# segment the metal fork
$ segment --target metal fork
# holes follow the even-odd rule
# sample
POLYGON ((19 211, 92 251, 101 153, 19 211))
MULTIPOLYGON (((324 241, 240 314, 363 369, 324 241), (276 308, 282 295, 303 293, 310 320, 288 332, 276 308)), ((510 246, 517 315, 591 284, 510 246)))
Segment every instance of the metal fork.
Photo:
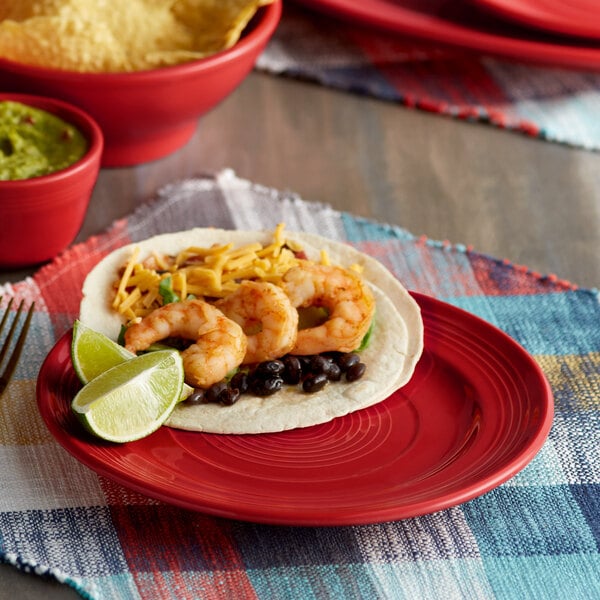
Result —
MULTIPOLYGON (((7 360, 3 371, 0 375, 0 396, 4 392, 13 374, 21 354, 29 328, 34 309, 35 303, 32 303, 28 311, 23 325, 10 355, 7 360)), ((11 342, 15 337, 20 316, 23 310, 24 300, 21 300, 18 308, 11 325, 6 338, 0 350, 0 368, 11 346, 11 342)), ((2 318, 0 322, 0 336, 1 336, 8 321, 11 307, 14 299, 11 298, 2 318)), ((0 296, 0 303, 4 297, 0 296)))

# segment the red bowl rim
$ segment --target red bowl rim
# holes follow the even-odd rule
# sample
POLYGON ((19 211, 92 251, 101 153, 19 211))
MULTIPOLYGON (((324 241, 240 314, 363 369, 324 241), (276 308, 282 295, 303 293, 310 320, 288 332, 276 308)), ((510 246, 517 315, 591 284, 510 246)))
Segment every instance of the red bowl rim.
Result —
POLYGON ((220 68, 225 63, 230 62, 264 44, 272 34, 280 20, 282 9, 282 0, 274 0, 271 4, 260 7, 258 13, 259 19, 255 26, 232 47, 205 58, 176 65, 141 71, 106 73, 94 73, 39 67, 0 58, 0 66, 21 74, 54 79, 60 79, 68 82, 107 83, 115 84, 120 82, 139 83, 145 80, 159 81, 163 79, 170 79, 174 76, 188 76, 194 73, 220 68))
MULTIPOLYGON (((14 101, 47 111, 62 118, 79 129, 88 141, 89 146, 84 156, 70 166, 50 174, 24 179, 0 181, 0 191, 14 191, 41 187, 51 184, 57 184, 95 166, 95 164, 99 165, 104 143, 103 134, 99 126, 91 116, 81 109, 69 103, 51 97, 9 92, 0 92, 0 101, 14 101)), ((8 200, 2 198, 3 204, 8 200)))

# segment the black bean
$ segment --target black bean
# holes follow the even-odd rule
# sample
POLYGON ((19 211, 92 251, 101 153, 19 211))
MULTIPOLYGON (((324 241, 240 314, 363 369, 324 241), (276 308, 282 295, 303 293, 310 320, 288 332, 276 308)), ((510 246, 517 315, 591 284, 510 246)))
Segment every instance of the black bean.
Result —
POLYGON ((227 383, 223 381, 214 384, 205 391, 205 398, 206 402, 219 402, 219 396, 223 390, 227 389, 227 383))
POLYGON ((271 360, 260 363, 256 368, 254 372, 258 375, 262 377, 271 377, 280 375, 284 371, 285 367, 284 363, 279 360, 271 360))
POLYGON ((248 374, 244 371, 239 371, 230 379, 229 386, 230 388, 239 390, 240 394, 244 394, 248 390, 249 384, 249 379, 248 374))
POLYGON ((342 372, 339 366, 335 362, 330 362, 328 369, 325 373, 329 381, 339 381, 341 378, 342 372))
POLYGON ((206 402, 205 395, 205 389, 197 388, 186 399, 185 402, 191 404, 202 404, 206 402))
POLYGON ((251 380, 250 391, 256 395, 261 396, 268 396, 274 394, 282 388, 284 382, 281 377, 273 377, 265 379, 255 378, 251 380))
POLYGON ((302 365, 300 360, 295 356, 289 356, 284 357, 283 361, 285 368, 282 374, 285 383, 291 385, 295 385, 299 383, 302 375, 302 365))
POLYGON ((344 372, 348 371, 352 366, 360 362, 360 356, 356 353, 349 352, 343 354, 337 359, 337 363, 341 370, 344 372))
POLYGON ((241 394, 238 388, 227 387, 223 390, 222 390, 218 397, 218 400, 221 404, 230 406, 234 404, 239 398, 241 394))
POLYGON ((317 374, 326 373, 331 363, 329 359, 324 356, 320 355, 315 355, 311 357, 310 364, 310 372, 317 374))
POLYGON ((297 357, 301 364, 303 372, 308 372, 310 369, 311 360, 312 356, 299 355, 297 357))
POLYGON ((361 378, 364 374, 366 370, 366 363, 359 362, 352 365, 346 372, 345 377, 348 382, 353 382, 361 378))
POLYGON ((304 392, 310 393, 314 393, 321 390, 326 385, 328 380, 326 375, 323 372, 318 374, 312 374, 306 377, 303 382, 302 387, 304 392))

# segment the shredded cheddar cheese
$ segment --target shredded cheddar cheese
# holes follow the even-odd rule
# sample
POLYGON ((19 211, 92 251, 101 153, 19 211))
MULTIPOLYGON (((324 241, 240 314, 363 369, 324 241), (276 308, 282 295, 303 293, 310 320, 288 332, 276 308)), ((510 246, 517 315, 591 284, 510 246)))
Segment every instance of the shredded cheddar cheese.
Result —
MULTIPOLYGON (((166 286, 181 300, 191 297, 221 298, 236 290, 241 280, 250 279, 279 284, 287 271, 300 262, 295 253, 302 249, 285 238, 283 223, 274 230, 272 242, 264 246, 258 242, 235 248, 230 244, 208 247, 187 247, 174 256, 161 255, 155 252, 144 260, 140 259, 138 247, 132 254, 115 284, 115 293, 113 308, 129 322, 135 322, 164 304, 161 286, 166 286)), ((322 264, 329 264, 329 259, 325 251, 321 256, 322 264)))

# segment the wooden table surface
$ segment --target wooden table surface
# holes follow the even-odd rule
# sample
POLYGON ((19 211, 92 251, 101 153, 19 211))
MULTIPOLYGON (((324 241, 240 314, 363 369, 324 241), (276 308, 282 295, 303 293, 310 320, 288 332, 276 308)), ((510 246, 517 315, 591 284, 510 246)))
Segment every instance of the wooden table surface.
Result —
MULTIPOLYGON (((126 215, 137 205, 152 198, 158 188, 174 180, 230 167, 241 177, 269 186, 295 191, 305 199, 330 203, 334 208, 402 226, 417 235, 471 245, 475 250, 525 265, 544 274, 553 273, 583 287, 600 286, 600 154, 541 141, 486 125, 463 122, 329 89, 310 84, 254 73, 222 104, 201 120, 194 138, 185 147, 167 158, 131 168, 101 170, 79 241, 103 230, 116 218, 126 215)), ((0 281, 17 281, 34 270, 0 273, 0 281)))
MULTIPOLYGON (((253 73, 232 96, 202 119, 192 140, 183 149, 161 160, 131 168, 102 170, 78 241, 104 230, 113 220, 127 214, 139 204, 151 199, 158 188, 174 180, 231 167, 240 176, 271 187, 295 191, 304 199, 330 203, 334 208, 402 226, 417 235, 471 245, 476 250, 526 266, 543 274, 553 273, 582 287, 600 287, 600 154, 540 141, 485 125, 463 122, 301 82, 253 73)), ((0 598, 61 598, 78 597, 71 589, 16 572, 12 567, 0 566, 0 598)), ((34 269, 0 273, 0 283, 19 280, 33 273, 34 269)))

